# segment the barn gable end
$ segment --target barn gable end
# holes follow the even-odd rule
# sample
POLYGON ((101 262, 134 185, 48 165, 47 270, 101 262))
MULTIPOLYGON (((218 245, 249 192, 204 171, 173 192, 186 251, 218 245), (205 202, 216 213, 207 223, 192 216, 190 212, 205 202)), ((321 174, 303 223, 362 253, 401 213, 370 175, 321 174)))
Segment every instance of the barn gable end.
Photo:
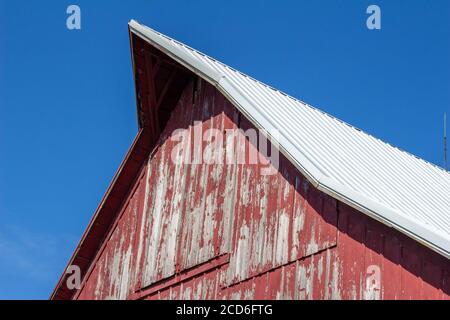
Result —
MULTIPOLYGON (((65 285, 66 275, 62 277, 53 294, 52 299, 299 299, 392 299, 425 298, 450 299, 450 260, 424 245, 343 202, 341 197, 324 192, 283 150, 273 174, 262 174, 268 164, 250 163, 249 154, 254 151, 262 158, 259 139, 256 143, 242 133, 249 129, 260 131, 251 115, 236 107, 236 102, 216 87, 214 81, 220 81, 220 74, 202 74, 203 66, 197 66, 196 73, 160 47, 151 45, 140 36, 130 32, 136 83, 137 108, 140 131, 131 149, 81 241, 69 265, 80 263, 83 274, 82 287, 78 290, 68 290, 65 285), (194 140, 198 129, 204 132, 212 128, 223 134, 222 144, 194 140), (219 163, 196 163, 196 158, 207 150, 218 153, 219 163), (188 155, 180 146, 180 137, 189 137, 189 146, 197 146, 188 155), (230 154, 244 159, 239 163, 226 163, 225 157, 230 154), (226 130, 243 130, 227 140, 226 130)), ((271 149, 278 151, 277 145, 272 144, 271 149)))

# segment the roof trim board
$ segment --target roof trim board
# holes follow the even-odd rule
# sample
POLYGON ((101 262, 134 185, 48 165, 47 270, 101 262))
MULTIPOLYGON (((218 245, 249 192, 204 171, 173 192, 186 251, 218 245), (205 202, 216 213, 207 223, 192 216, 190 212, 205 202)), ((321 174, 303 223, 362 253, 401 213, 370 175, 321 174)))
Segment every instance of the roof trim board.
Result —
MULTIPOLYGON (((230 74, 218 71, 209 64, 219 64, 221 68, 228 68, 230 73, 234 72, 240 77, 245 77, 259 85, 265 85, 197 51, 132 20, 129 23, 130 32, 146 41, 216 87, 241 112, 258 128, 264 130, 272 141, 278 144, 280 150, 313 185, 322 191, 388 226, 396 229, 444 256, 450 259, 450 236, 434 227, 387 205, 349 187, 328 174, 318 162, 309 154, 305 153, 291 136, 282 130, 277 131, 279 127, 272 120, 251 98, 246 92, 237 85, 235 81, 230 81, 230 74), (279 132, 276 136, 270 133, 274 132, 279 132), (202 56, 202 60, 198 59, 198 55, 202 56)), ((423 161, 428 167, 432 165, 416 157, 417 161, 423 161)), ((450 206, 450 189, 449 191, 449 208, 450 206)), ((276 90, 267 86, 267 89, 276 90)), ((396 149, 387 144, 389 148, 396 149)), ((450 174, 447 179, 450 181, 450 174)))

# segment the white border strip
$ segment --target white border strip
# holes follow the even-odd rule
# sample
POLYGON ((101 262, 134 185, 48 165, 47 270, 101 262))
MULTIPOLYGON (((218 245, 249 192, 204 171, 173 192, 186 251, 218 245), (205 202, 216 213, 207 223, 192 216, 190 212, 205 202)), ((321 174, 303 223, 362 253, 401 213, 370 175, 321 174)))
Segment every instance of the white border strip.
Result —
MULTIPOLYGON (((282 134, 278 137, 280 150, 311 183, 320 190, 384 224, 394 228, 449 259, 450 259, 450 240, 447 235, 438 230, 433 229, 382 204, 337 182, 329 177, 314 164, 313 160, 304 155, 287 136, 282 134)), ((131 32, 143 39, 213 85, 232 102, 234 106, 246 116, 258 129, 264 129, 269 133, 276 128, 257 108, 246 96, 227 79, 225 75, 219 73, 181 50, 168 39, 155 31, 132 20, 129 23, 131 32)))

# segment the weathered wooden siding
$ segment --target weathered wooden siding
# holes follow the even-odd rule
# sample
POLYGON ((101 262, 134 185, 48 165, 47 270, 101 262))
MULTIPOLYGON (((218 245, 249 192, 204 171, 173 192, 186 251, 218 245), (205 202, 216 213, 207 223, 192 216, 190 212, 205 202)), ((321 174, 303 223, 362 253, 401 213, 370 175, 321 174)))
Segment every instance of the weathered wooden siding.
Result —
POLYGON ((125 299, 133 292, 137 284, 136 274, 137 256, 135 251, 137 239, 139 218, 143 209, 143 199, 145 195, 145 175, 146 171, 144 167, 129 196, 119 214, 116 222, 112 227, 109 235, 101 248, 96 260, 91 266, 86 276, 86 280, 81 290, 77 292, 76 299, 125 299))
POLYGON ((75 297, 79 299, 370 299, 450 298, 450 262, 412 240, 315 189, 284 157, 280 156, 279 167, 273 175, 262 175, 263 164, 249 164, 249 151, 259 148, 241 133, 214 145, 209 151, 217 154, 219 164, 201 162, 199 158, 215 138, 203 142, 201 150, 194 150, 190 155, 174 138, 188 135, 191 147, 198 129, 216 128, 223 132, 229 129, 241 128, 245 130, 253 127, 215 88, 202 81, 191 81, 186 87, 141 174, 108 237, 86 277, 82 288, 75 297), (245 163, 227 164, 224 158, 231 155, 245 157, 245 163), (379 285, 371 284, 376 270, 380 270, 379 285), (173 162, 172 158, 194 160, 192 164, 173 162))

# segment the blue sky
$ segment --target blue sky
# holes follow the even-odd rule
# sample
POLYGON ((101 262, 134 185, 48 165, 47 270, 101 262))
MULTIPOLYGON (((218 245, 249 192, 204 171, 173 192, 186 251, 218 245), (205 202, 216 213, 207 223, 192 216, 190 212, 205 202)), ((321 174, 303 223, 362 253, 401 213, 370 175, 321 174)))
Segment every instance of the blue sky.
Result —
POLYGON ((12 1, 0 0, 0 298, 47 299, 94 211, 132 141, 137 130, 127 22, 133 18, 183 42, 413 154, 439 165, 443 166, 442 128, 443 112, 450 114, 450 2, 446 0, 344 0, 266 1, 166 1, 12 1), (382 30, 371 31, 366 28, 366 8, 371 4, 379 4, 382 14, 382 30), (69 31, 66 27, 66 7, 75 3, 81 7, 81 30, 69 31))

